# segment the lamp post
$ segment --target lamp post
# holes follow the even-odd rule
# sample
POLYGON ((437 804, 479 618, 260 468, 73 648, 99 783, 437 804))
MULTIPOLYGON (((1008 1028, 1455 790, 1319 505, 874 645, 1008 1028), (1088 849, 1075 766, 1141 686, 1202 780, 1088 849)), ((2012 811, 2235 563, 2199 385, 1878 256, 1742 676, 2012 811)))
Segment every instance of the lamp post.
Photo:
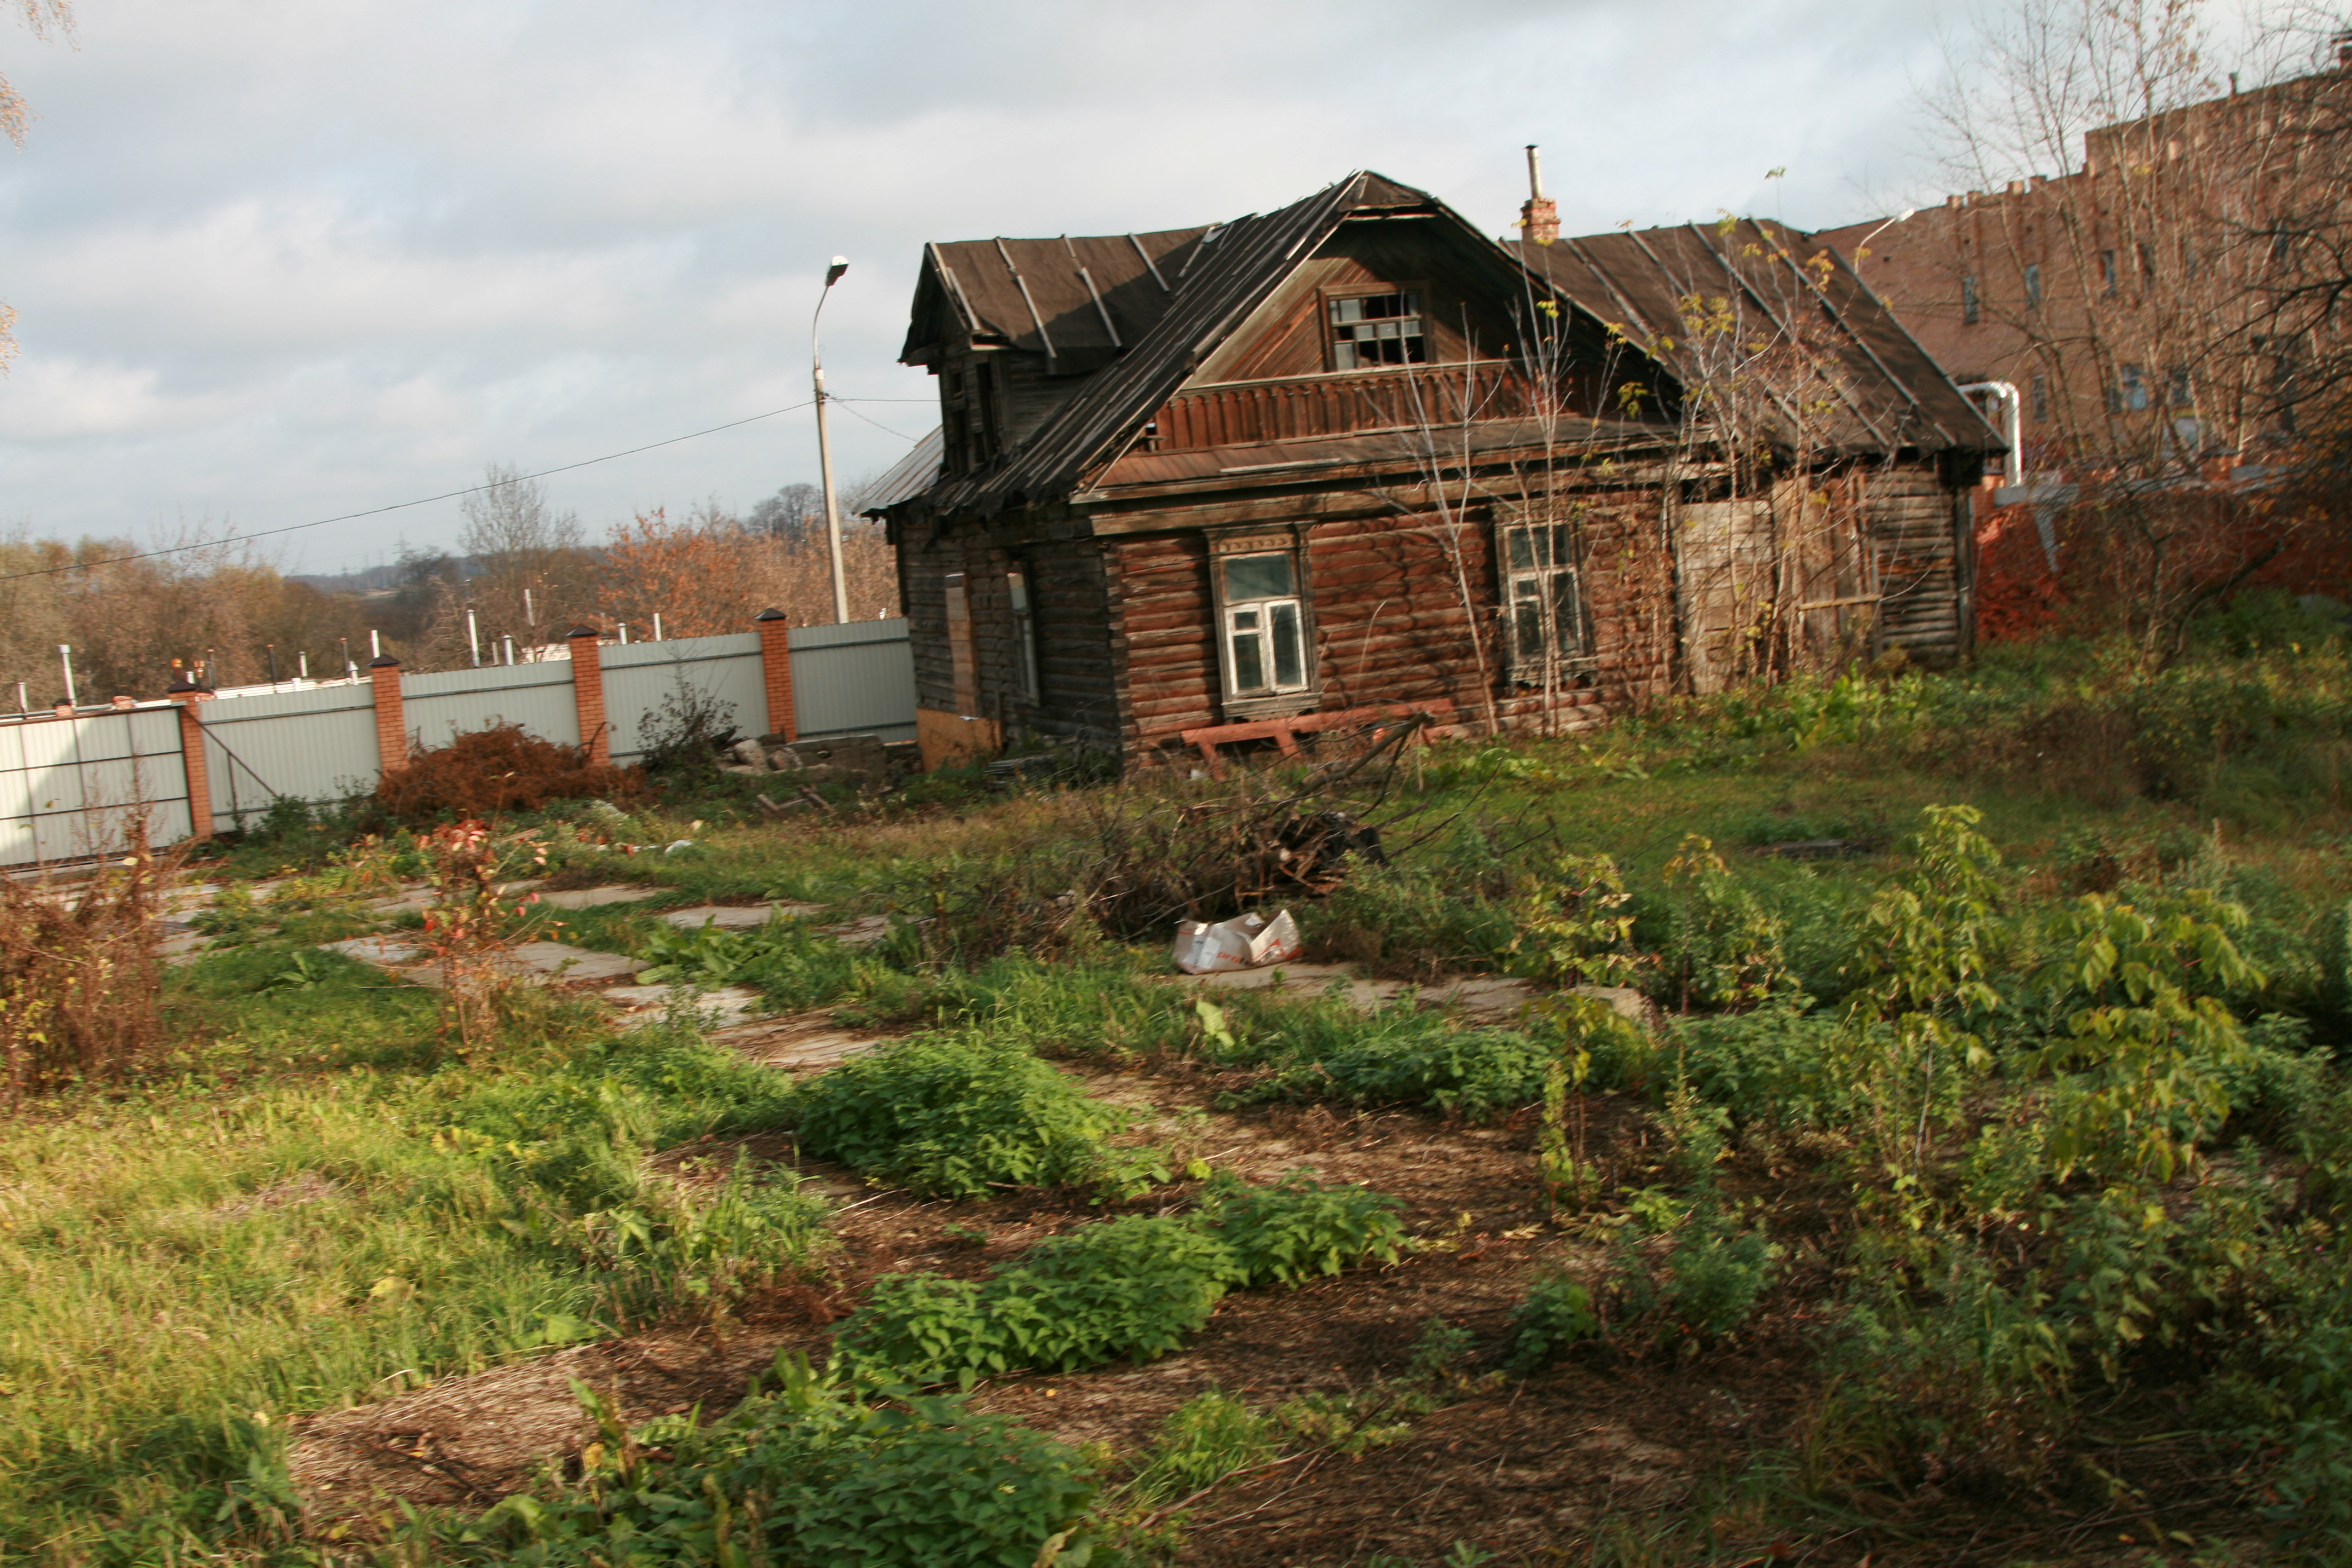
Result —
POLYGON ((836 255, 828 267, 818 304, 812 317, 812 353, 817 435, 820 452, 820 468, 836 625, 846 622, 848 617, 840 529, 829 437, 827 405, 817 325, 831 289, 847 269, 847 258, 836 255))
POLYGON ((1888 227, 1906 222, 1915 215, 1916 209, 1906 208, 1896 215, 1885 220, 1874 227, 1854 248, 1853 258, 1857 264, 1869 254, 1868 247, 1873 240, 1888 227))

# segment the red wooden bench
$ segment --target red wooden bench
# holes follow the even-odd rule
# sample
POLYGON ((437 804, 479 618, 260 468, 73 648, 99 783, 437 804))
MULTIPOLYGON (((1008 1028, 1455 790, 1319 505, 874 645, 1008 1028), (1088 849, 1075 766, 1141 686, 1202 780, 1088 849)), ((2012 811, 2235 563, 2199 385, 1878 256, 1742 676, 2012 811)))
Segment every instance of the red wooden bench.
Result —
POLYGON ((1179 731, 1180 740, 1199 749, 1213 777, 1223 777, 1222 759, 1217 749, 1222 744, 1272 738, 1284 756, 1299 755, 1297 736, 1424 714, 1442 723, 1452 720, 1456 706, 1450 698, 1426 701, 1382 704, 1342 710, 1308 712, 1289 717, 1191 729, 1179 731))

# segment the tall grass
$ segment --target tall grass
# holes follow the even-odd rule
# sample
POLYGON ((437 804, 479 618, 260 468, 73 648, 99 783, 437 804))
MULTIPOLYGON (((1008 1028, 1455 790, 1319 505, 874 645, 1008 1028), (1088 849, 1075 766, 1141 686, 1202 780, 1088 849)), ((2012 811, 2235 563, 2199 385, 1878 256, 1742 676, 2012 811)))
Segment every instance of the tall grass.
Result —
POLYGON ((323 962, 299 984, 272 984, 288 962, 285 950, 239 952, 196 966, 182 1010, 225 1036, 183 1079, 119 1099, 73 1098, 9 1127, 0 1148, 0 1552, 61 1563, 153 1561, 235 1542, 255 1551, 292 1539, 293 1505, 281 1466, 289 1415, 354 1403, 601 1331, 740 1279, 731 1257, 764 1246, 763 1270, 804 1256, 815 1211, 788 1192, 694 1200, 645 1175, 641 1157, 656 1145, 773 1120, 777 1081, 673 1032, 593 1047, 575 1014, 551 1008, 493 1075, 439 1057, 430 994, 383 984, 359 966, 323 962), (649 1246, 617 1257, 594 1220, 634 1205, 649 1246))

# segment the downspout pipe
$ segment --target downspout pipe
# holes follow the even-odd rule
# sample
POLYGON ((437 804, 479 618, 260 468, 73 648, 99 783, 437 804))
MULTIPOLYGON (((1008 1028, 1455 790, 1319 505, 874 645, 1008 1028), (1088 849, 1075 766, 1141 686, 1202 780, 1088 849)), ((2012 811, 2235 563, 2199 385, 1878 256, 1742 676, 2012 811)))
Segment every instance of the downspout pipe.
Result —
POLYGON ((2021 432, 2021 398, 2016 384, 2004 381, 1988 381, 1961 384, 1956 389, 1963 395, 1973 399, 1981 395, 1991 395, 2000 406, 2000 429, 2009 447, 2003 469, 2004 483, 2013 486, 2025 482, 2021 432))

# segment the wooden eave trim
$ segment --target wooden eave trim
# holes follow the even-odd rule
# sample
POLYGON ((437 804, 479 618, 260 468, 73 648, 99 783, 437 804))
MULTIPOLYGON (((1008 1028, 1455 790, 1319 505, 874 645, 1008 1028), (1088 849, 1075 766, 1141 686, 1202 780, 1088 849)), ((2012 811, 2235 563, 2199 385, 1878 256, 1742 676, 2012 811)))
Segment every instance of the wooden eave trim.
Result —
MULTIPOLYGON (((1259 485, 1235 485, 1224 477, 1075 492, 1069 499, 1070 506, 1091 508, 1096 533, 1107 532, 1103 509, 1124 510, 1149 503, 1173 500, 1199 506, 1210 498, 1239 503, 1264 500, 1303 501, 1327 495, 1355 496, 1372 489, 1427 488, 1433 480, 1418 468, 1401 470, 1392 464, 1362 464, 1324 467, 1312 472, 1287 472, 1259 485)), ((1541 447, 1508 449, 1479 457, 1469 465, 1474 473, 1510 470, 1515 463, 1542 457, 1541 447)), ((1597 459, 1656 452, 1663 461, 1672 463, 1664 447, 1631 447, 1590 455, 1597 459)), ((1555 473, 1572 473, 1586 467, 1580 463, 1556 468, 1555 473)), ((1589 487, 1596 489, 1622 488, 1622 473, 1607 484, 1589 487)), ((1444 478, 1460 474, 1460 464, 1449 464, 1443 471, 1444 478)))
POLYGON ((1520 362, 1514 359, 1488 358, 1460 361, 1433 361, 1412 365, 1384 366, 1224 382, 1184 383, 1167 400, 1196 395, 1324 383, 1351 379, 1387 377, 1402 380, 1438 373, 1493 368, 1525 374, 1520 362))

